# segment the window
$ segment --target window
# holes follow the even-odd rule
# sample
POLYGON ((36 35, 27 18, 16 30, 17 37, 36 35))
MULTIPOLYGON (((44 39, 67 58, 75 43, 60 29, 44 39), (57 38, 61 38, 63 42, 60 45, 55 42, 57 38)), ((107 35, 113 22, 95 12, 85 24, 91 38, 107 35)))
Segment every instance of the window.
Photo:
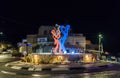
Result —
POLYGON ((47 35, 47 30, 44 30, 44 35, 47 35))
POLYGON ((76 42, 76 45, 79 45, 79 42, 76 42))

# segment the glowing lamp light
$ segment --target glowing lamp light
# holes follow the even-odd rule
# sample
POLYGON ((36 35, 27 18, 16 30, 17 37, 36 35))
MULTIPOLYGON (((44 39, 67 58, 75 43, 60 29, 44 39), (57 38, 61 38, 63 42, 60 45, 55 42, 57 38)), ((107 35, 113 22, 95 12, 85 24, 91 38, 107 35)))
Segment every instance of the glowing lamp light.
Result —
POLYGON ((89 59, 89 55, 87 55, 89 54, 85 55, 85 57, 88 61, 89 59))
POLYGON ((88 62, 93 62, 93 60, 92 56, 93 58, 92 54, 85 54, 83 58, 83 61, 87 63, 88 62))
POLYGON ((39 62, 39 55, 34 55, 34 60, 35 64, 38 64, 39 62))
POLYGON ((74 54, 74 51, 72 51, 72 54, 74 54))
POLYGON ((0 32, 0 35, 3 35, 3 32, 0 32))
POLYGON ((64 55, 65 54, 68 52, 64 51, 64 55))

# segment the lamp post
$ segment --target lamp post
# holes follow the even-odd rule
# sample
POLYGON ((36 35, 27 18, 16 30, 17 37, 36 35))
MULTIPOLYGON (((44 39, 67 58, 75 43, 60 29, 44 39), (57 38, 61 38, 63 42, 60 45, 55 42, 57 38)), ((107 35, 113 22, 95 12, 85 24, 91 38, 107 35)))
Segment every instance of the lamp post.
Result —
POLYGON ((100 34, 98 35, 99 41, 99 56, 101 59, 101 53, 103 53, 103 48, 102 41, 103 37, 102 34, 100 34))
POLYGON ((2 38, 3 32, 0 32, 0 39, 1 37, 0 43, 2 43, 2 38))
POLYGON ((100 34, 98 35, 99 39, 99 51, 102 52, 103 51, 102 40, 103 37, 102 34, 100 34))

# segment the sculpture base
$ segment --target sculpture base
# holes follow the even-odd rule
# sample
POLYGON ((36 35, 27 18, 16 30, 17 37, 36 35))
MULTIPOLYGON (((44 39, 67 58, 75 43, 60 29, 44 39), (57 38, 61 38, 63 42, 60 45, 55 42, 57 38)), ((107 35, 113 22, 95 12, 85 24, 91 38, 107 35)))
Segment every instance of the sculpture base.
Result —
POLYGON ((61 54, 57 53, 57 54, 46 53, 42 53, 38 54, 39 53, 32 53, 34 54, 30 54, 33 56, 34 60, 37 60, 37 62, 42 63, 47 63, 45 64, 50 63, 58 63, 62 64, 69 63, 74 61, 78 61, 82 59, 82 54, 79 53, 73 54, 68 53, 70 54, 61 54))

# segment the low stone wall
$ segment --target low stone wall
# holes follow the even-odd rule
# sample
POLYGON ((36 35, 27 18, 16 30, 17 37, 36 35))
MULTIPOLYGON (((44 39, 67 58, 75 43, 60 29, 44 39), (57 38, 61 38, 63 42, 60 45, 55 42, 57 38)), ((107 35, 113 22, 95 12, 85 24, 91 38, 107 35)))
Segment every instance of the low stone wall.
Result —
POLYGON ((96 62, 96 57, 92 54, 29 54, 28 56, 24 57, 25 60, 24 61, 36 64, 41 64, 39 63, 45 64, 56 63, 60 63, 64 64, 65 63, 76 62, 80 61, 78 62, 86 62, 84 63, 92 62, 96 62))
POLYGON ((23 58, 27 60, 24 60, 24 61, 33 63, 37 64, 42 63, 46 64, 51 63, 67 63, 73 61, 78 61, 82 59, 82 54, 30 54, 27 56, 23 58))

